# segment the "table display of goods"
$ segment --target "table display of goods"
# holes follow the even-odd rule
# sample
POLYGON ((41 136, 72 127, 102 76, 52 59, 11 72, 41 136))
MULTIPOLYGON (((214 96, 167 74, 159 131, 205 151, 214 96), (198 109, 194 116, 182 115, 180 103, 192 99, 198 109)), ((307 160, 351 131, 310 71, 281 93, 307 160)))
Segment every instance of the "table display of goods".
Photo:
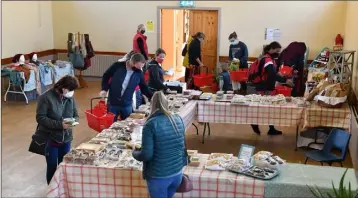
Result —
POLYGON ((241 174, 255 178, 265 180, 269 180, 279 175, 281 171, 269 168, 254 166, 253 166, 248 169, 241 172, 239 173, 241 174))
POLYGON ((303 97, 286 97, 286 102, 290 102, 294 104, 299 107, 306 107, 310 106, 310 102, 306 101, 307 100, 303 97))
POLYGON ((210 100, 211 99, 213 94, 212 93, 204 92, 204 93, 200 95, 199 99, 202 100, 210 100))
POLYGON ((245 96, 241 95, 234 95, 234 96, 231 101, 231 104, 235 105, 239 105, 248 106, 250 103, 245 96))
POLYGON ((173 112, 179 112, 184 105, 185 107, 185 104, 187 104, 189 100, 186 98, 182 97, 182 95, 169 95, 167 96, 168 102, 169 110, 173 112))
POLYGON ((209 170, 220 171, 225 170, 225 168, 228 162, 233 156, 232 154, 218 153, 212 153, 208 158, 205 165, 205 169, 209 170))
POLYGON ((184 89, 183 94, 182 96, 189 99, 193 99, 198 100, 200 96, 202 93, 202 91, 196 90, 185 90, 184 89))
POLYGON ((135 113, 144 113, 145 115, 149 115, 150 113, 150 111, 151 107, 149 102, 148 104, 144 104, 139 106, 138 109, 134 110, 135 113))
POLYGON ((227 170, 232 172, 239 173, 240 173, 247 170, 251 167, 250 163, 249 163, 243 159, 233 158, 227 163, 226 168, 227 170))
POLYGON ((252 156, 252 165, 257 166, 263 168, 268 168, 276 170, 280 170, 281 169, 284 164, 285 166, 286 161, 282 159, 278 156, 272 156, 274 155, 270 152, 266 151, 261 151, 252 156))
POLYGON ((146 114, 140 113, 131 113, 129 117, 133 119, 144 119, 146 116, 146 114))
POLYGON ((189 167, 190 166, 196 167, 200 166, 200 158, 196 155, 198 155, 198 151, 196 150, 187 150, 187 153, 190 159, 189 167))
POLYGON ((307 101, 313 101, 313 100, 317 101, 320 106, 331 108, 338 108, 342 106, 347 99, 347 89, 344 84, 340 83, 336 83, 332 84, 331 82, 323 80, 314 88, 312 90, 308 95, 306 98, 307 101))
POLYGON ((103 167, 114 168, 122 168, 127 169, 142 170, 142 162, 140 162, 136 160, 132 157, 132 150, 122 149, 121 149, 116 146, 112 144, 109 144, 105 149, 100 152, 96 154, 96 160, 94 161, 94 165, 103 167))

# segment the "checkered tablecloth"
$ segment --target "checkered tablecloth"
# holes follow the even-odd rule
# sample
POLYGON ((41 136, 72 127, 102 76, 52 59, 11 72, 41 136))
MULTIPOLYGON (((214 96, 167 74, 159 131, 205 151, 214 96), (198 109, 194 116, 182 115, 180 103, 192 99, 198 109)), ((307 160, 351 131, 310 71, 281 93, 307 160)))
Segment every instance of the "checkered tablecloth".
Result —
MULTIPOLYGON (((148 197, 148 194, 145 180, 142 179, 142 175, 140 171, 121 169, 116 169, 97 167, 86 165, 77 165, 62 163, 58 168, 49 186, 47 197, 148 197)), ((174 197, 251 197, 264 197, 264 182, 225 171, 210 171, 203 168, 208 155, 204 154, 199 155, 201 163, 200 167, 192 167, 188 166, 184 168, 184 173, 188 175, 193 183, 194 190, 187 193, 177 193, 174 197)))
POLYGON ((270 105, 253 105, 247 106, 233 105, 229 103, 225 102, 203 101, 198 101, 198 122, 217 123, 247 124, 271 125, 280 126, 296 126, 300 124, 302 119, 302 116, 304 109, 303 107, 298 107, 290 102, 286 105, 270 105))
POLYGON ((186 131, 189 128, 196 117, 197 111, 197 101, 190 100, 184 107, 183 106, 179 113, 180 116, 183 120, 185 127, 186 131))
POLYGON ((304 115, 304 128, 319 127, 319 126, 332 127, 336 127, 343 128, 349 131, 350 131, 352 115, 348 104, 346 103, 343 107, 339 108, 327 108, 319 106, 316 102, 312 102, 310 107, 306 108, 304 115))

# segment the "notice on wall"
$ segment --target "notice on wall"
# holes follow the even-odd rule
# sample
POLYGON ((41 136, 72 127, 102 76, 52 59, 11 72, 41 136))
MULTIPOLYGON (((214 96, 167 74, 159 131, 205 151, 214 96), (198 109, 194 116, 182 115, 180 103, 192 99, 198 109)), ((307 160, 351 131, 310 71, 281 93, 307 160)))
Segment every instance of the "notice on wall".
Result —
POLYGON ((154 22, 152 20, 148 20, 146 23, 146 32, 154 32, 154 22))
POLYGON ((281 34, 280 29, 276 28, 266 28, 265 35, 265 40, 274 41, 279 41, 281 37, 281 34))

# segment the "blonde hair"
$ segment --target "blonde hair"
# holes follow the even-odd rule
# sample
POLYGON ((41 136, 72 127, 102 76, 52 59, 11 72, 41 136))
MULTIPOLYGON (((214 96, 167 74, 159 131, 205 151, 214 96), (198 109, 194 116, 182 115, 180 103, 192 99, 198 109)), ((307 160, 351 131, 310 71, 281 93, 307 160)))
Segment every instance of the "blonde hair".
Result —
POLYGON ((174 119, 174 115, 169 111, 169 104, 167 99, 162 91, 156 91, 152 97, 151 102, 151 112, 147 120, 150 120, 155 113, 159 111, 160 112, 167 116, 172 125, 173 126, 174 126, 176 132, 178 135, 178 127, 174 119))

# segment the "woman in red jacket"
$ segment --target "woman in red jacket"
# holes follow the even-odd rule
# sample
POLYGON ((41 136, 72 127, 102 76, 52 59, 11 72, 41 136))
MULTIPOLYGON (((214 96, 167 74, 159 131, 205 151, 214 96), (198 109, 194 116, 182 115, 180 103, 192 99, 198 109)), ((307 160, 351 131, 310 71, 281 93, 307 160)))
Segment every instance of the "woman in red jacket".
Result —
POLYGON ((144 25, 143 24, 139 24, 138 27, 137 32, 133 39, 133 51, 137 53, 141 53, 145 58, 147 61, 148 59, 148 48, 146 40, 147 40, 147 36, 144 35, 146 30, 144 25))

